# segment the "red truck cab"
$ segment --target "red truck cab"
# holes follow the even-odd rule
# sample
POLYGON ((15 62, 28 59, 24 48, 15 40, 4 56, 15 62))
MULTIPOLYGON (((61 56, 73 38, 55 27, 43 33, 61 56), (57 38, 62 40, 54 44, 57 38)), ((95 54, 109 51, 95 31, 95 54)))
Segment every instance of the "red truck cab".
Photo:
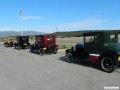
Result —
POLYGON ((46 34, 44 35, 36 35, 35 38, 35 43, 32 45, 30 45, 30 51, 33 52, 33 50, 38 50, 40 55, 42 53, 44 53, 42 52, 47 53, 55 53, 56 55, 58 48, 58 46, 56 44, 56 40, 55 35, 51 34, 46 34))

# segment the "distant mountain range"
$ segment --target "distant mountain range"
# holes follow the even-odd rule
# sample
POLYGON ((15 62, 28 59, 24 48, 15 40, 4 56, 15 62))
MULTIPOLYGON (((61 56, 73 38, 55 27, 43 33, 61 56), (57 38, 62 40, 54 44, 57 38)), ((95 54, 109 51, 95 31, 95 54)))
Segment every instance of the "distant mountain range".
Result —
MULTIPOLYGON (((97 31, 99 30, 84 30, 82 31, 73 31, 61 32, 57 32, 51 33, 55 35, 57 36, 55 37, 80 37, 83 33, 88 32, 97 31)), ((20 36, 21 35, 20 32, 16 31, 0 31, 0 38, 2 38, 10 36, 20 36)), ((24 36, 29 35, 35 35, 48 34, 48 33, 41 32, 37 31, 23 31, 23 34, 24 36)), ((120 34, 120 30, 115 30, 118 31, 120 34)), ((103 31, 103 30, 102 29, 102 31, 103 31)), ((107 30, 106 29, 106 31, 107 31, 107 30)))
POLYGON ((58 37, 79 37, 84 33, 90 32, 103 31, 117 31, 120 35, 120 30, 83 30, 79 31, 74 31, 62 32, 58 32, 52 33, 58 37))
MULTIPOLYGON (((20 32, 16 31, 0 31, 0 38, 11 36, 17 36, 21 35, 20 32)), ((29 35, 33 35, 46 34, 44 32, 32 31, 23 31, 23 35, 26 35, 24 36, 29 35)))

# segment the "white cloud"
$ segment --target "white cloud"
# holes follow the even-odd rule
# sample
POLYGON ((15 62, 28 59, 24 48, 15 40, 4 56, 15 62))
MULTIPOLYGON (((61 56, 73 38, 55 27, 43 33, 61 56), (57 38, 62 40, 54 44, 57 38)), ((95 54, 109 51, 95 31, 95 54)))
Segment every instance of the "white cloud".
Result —
POLYGON ((4 28, 6 27, 2 27, 1 26, 0 31, 21 31, 19 29, 15 28, 6 28, 8 27, 4 28))
MULTIPOLYGON (((104 23, 105 19, 92 18, 88 18, 90 19, 83 20, 79 22, 67 23, 61 24, 57 24, 58 30, 59 31, 67 31, 80 30, 87 30, 92 29, 92 28, 97 26, 103 23, 104 23)), ((42 27, 38 30, 41 30, 47 32, 56 32, 57 30, 56 29, 56 25, 52 25, 50 26, 42 27)))
POLYGON ((35 19, 44 19, 42 17, 36 16, 25 16, 21 18, 24 20, 35 19))
POLYGON ((86 28, 98 25, 104 22, 104 20, 102 19, 90 18, 79 22, 71 23, 63 25, 61 25, 67 28, 86 28))
MULTIPOLYGON (((120 29, 120 21, 110 21, 110 19, 105 19, 95 18, 91 17, 93 18, 87 18, 89 19, 82 20, 78 22, 65 23, 59 24, 55 24, 51 25, 47 26, 49 25, 42 27, 37 27, 32 29, 32 30, 37 31, 45 32, 50 33, 58 31, 72 31, 85 30, 99 30, 103 29, 101 30, 114 29, 120 29), (58 30, 56 29, 56 25, 58 28, 58 30)), ((9 28, 0 28, 0 31, 20 31, 20 27, 16 28, 17 27, 9 27, 11 28, 7 27, 9 28)), ((26 16, 28 17, 23 17, 24 20, 35 19, 45 19, 37 16, 26 16)), ((26 30, 28 30, 27 28, 26 30)))

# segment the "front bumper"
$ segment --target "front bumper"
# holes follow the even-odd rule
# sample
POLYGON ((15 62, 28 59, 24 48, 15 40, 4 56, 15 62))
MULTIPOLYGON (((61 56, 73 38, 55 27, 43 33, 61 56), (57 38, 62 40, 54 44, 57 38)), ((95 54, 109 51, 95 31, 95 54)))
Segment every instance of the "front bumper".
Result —
POLYGON ((118 58, 118 62, 120 62, 120 55, 118 58))
POLYGON ((118 58, 118 65, 120 68, 120 55, 118 58))

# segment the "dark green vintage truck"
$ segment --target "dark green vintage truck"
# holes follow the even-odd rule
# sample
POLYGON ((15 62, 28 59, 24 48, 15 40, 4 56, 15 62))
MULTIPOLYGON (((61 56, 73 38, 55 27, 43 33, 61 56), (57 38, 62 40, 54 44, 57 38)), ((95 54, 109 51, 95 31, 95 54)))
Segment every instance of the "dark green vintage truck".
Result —
POLYGON ((83 43, 79 43, 75 45, 75 47, 70 48, 72 49, 67 49, 66 52, 66 56, 65 54, 66 61, 70 63, 74 61, 77 57, 78 60, 82 60, 98 63, 103 71, 107 72, 109 73, 114 71, 119 67, 120 59, 120 44, 118 42, 118 38, 119 34, 117 33, 120 33, 116 30, 107 30, 103 31, 94 31, 85 33, 84 32, 82 36, 84 41, 83 43))

